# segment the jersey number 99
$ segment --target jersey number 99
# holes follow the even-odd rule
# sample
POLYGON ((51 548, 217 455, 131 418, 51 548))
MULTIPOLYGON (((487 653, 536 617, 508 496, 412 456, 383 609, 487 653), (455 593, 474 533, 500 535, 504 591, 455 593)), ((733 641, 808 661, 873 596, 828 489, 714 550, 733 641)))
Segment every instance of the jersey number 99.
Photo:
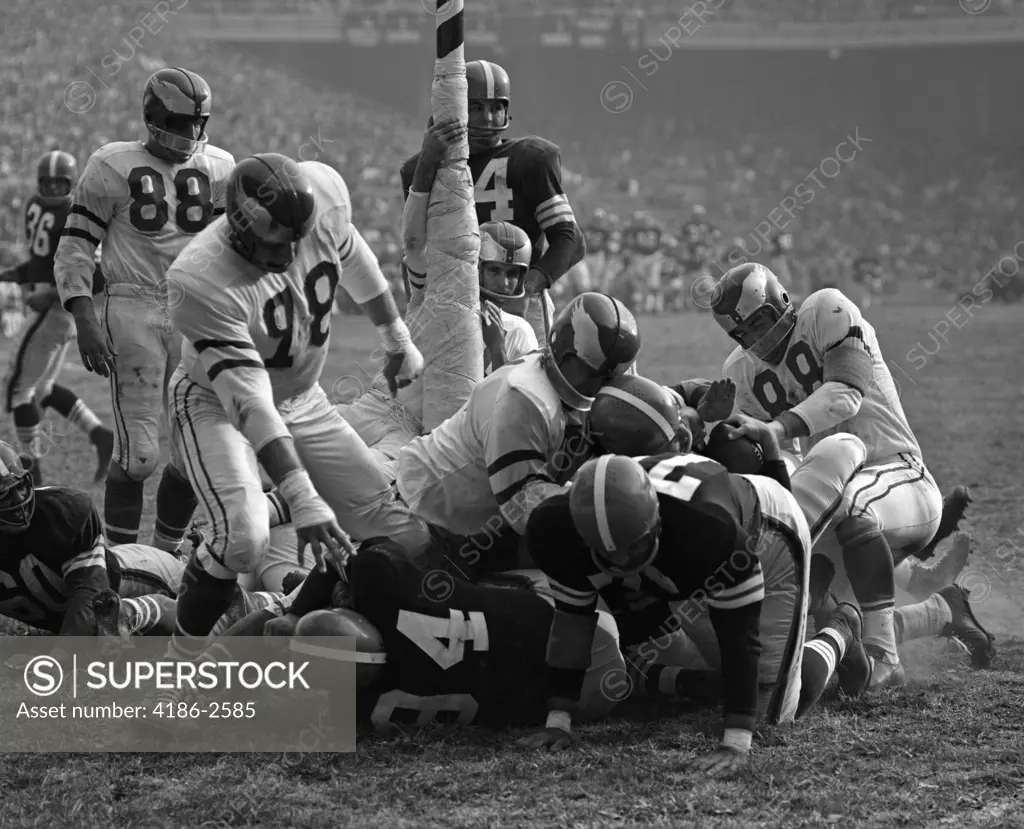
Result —
MULTIPOLYGON (((132 225, 141 232, 152 233, 160 231, 168 222, 170 209, 166 198, 167 194, 164 176, 153 168, 145 166, 131 169, 127 180, 131 199, 129 217, 132 225)), ((175 175, 173 182, 177 205, 175 209, 174 223, 183 233, 194 234, 204 229, 209 222, 213 211, 211 184, 206 172, 194 169, 181 169, 175 175)))

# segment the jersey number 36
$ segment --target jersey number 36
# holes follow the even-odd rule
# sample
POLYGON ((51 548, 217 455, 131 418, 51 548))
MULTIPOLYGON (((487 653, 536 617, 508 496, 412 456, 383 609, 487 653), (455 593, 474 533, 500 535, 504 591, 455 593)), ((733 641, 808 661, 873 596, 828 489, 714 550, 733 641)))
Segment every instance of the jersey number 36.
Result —
MULTIPOLYGON (((464 660, 466 646, 471 643, 473 651, 489 651, 488 633, 484 613, 477 611, 467 612, 451 609, 449 619, 403 610, 398 613, 397 630, 415 644, 445 672, 464 660), (441 642, 447 640, 447 646, 441 642)), ((433 722, 439 712, 453 713, 458 724, 468 725, 475 719, 479 707, 472 695, 463 693, 429 696, 420 696, 399 690, 391 690, 381 695, 371 715, 371 720, 375 726, 389 724, 396 708, 419 712, 415 724, 420 725, 433 722)))

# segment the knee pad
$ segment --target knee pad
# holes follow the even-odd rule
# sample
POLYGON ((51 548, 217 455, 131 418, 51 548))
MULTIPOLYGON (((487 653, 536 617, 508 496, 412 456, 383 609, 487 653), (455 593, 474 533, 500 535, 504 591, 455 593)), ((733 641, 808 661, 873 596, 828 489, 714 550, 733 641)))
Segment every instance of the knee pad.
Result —
POLYGON ((827 437, 817 444, 807 455, 791 476, 791 490, 806 518, 813 542, 817 540, 836 515, 842 514, 845 503, 845 486, 866 460, 867 451, 864 443, 854 435, 841 433, 827 437))
POLYGON ((140 483, 146 481, 155 471, 160 461, 160 453, 159 448, 155 448, 151 451, 144 453, 140 452, 137 446, 131 451, 127 468, 118 466, 128 479, 140 483))
POLYGON ((862 543, 869 539, 882 536, 882 531, 876 516, 871 511, 854 515, 850 515, 844 518, 837 524, 836 531, 837 541, 844 550, 854 545, 862 543))
POLYGON ((270 531, 267 525, 259 526, 246 516, 232 516, 229 531, 226 538, 215 538, 209 546, 212 557, 233 573, 237 574, 254 572, 267 553, 270 543, 270 531))

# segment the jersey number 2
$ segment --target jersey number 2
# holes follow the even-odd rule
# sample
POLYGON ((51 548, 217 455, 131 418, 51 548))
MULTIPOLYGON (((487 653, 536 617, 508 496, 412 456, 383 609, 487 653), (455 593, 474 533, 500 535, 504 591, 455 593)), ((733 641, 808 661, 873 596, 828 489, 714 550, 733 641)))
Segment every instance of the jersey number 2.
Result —
MULTIPOLYGON (((484 613, 477 611, 466 612, 451 609, 449 619, 403 610, 399 612, 396 629, 414 643, 444 671, 461 663, 464 659, 466 644, 472 642, 472 651, 489 651, 488 633, 484 613), (448 644, 444 645, 441 639, 447 639, 448 644)), ((371 715, 372 723, 379 725, 389 723, 396 708, 420 712, 415 723, 420 725, 432 722, 440 711, 457 714, 456 723, 469 725, 476 716, 479 706, 471 694, 459 694, 420 696, 397 690, 391 690, 381 695, 371 715)))
MULTIPOLYGON (((166 199, 167 194, 163 175, 152 167, 144 166, 131 169, 127 180, 131 199, 129 217, 132 225, 141 232, 152 233, 161 230, 167 223, 169 216, 169 206, 166 199)), ((198 233, 206 227, 212 215, 213 210, 210 180, 205 172, 194 169, 181 169, 175 175, 173 182, 177 204, 174 217, 175 225, 182 231, 189 234, 198 233), (189 218, 189 209, 198 209, 198 218, 189 218)))
MULTIPOLYGON (((306 276, 304 282, 304 292, 312 318, 310 337, 310 346, 320 348, 327 342, 330 332, 330 314, 333 307, 335 291, 339 281, 339 275, 334 264, 326 260, 316 265, 306 276)), ((281 340, 273 356, 265 360, 265 368, 290 368, 294 361, 290 353, 294 330, 294 302, 291 291, 286 288, 267 301, 263 311, 264 322, 268 335, 281 340)))
POLYGON ((494 205, 485 221, 513 221, 513 194, 508 185, 508 158, 492 159, 488 162, 475 185, 474 192, 474 198, 477 206, 486 209, 486 205, 494 205))

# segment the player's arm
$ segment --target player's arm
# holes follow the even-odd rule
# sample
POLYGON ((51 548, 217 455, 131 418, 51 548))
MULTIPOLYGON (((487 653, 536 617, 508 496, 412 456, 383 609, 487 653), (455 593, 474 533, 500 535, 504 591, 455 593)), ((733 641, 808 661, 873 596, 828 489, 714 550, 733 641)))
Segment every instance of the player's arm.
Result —
POLYGON ((85 313, 92 314, 93 276, 96 267, 94 253, 106 234, 109 223, 115 214, 118 204, 127 196, 125 179, 116 173, 106 162, 93 156, 89 161, 73 193, 70 211, 55 254, 54 275, 61 301, 64 307, 78 318, 85 313))
POLYGON ((540 272, 545 283, 538 286, 530 284, 532 280, 528 279, 528 289, 535 293, 548 288, 584 257, 586 250, 585 236, 577 223, 571 206, 562 186, 562 175, 559 149, 552 144, 542 149, 540 158, 532 159, 528 169, 524 171, 524 185, 535 205, 534 211, 535 219, 545 235, 548 247, 530 273, 540 272))
POLYGON ((564 487, 557 485, 551 475, 548 453, 548 425, 542 412, 522 392, 511 388, 497 403, 492 414, 485 452, 485 457, 490 486, 502 514, 514 531, 521 535, 525 533, 530 514, 541 502, 564 491, 564 487))
MULTIPOLYGON (((86 519, 76 533, 73 543, 77 554, 62 564, 62 576, 67 592, 66 608, 60 632, 64 636, 94 636, 96 632, 95 620, 92 608, 92 600, 98 592, 110 587, 106 563, 106 552, 100 518, 91 500, 86 519)), ((78 497, 88 498, 83 494, 78 497)))
POLYGON ((376 327, 387 358, 383 372, 392 394, 416 380, 423 370, 423 358, 413 341, 411 334, 400 314, 389 286, 376 257, 356 228, 350 224, 347 233, 338 251, 339 259, 342 266, 341 285, 358 305, 376 327))
POLYGON ((546 675, 549 712, 544 732, 528 738, 529 744, 541 747, 560 739, 555 729, 570 734, 572 717, 578 708, 586 672, 589 667, 594 636, 598 620, 597 609, 598 593, 587 577, 585 567, 590 561, 589 551, 572 526, 568 496, 563 494, 554 496, 536 507, 527 524, 526 542, 531 558, 547 577, 555 608, 549 633, 546 654, 546 675))
POLYGON ((759 560, 746 534, 723 509, 720 514, 709 515, 703 523, 707 526, 705 549, 713 552, 720 563, 706 586, 709 616, 719 644, 722 672, 724 727, 722 745, 748 752, 758 716, 758 692, 759 662, 761 653, 760 626, 761 607, 764 599, 764 579, 759 560))
POLYGON ((231 170, 235 165, 235 161, 233 155, 222 150, 226 158, 226 163, 223 169, 223 174, 215 178, 211 184, 212 220, 226 212, 226 186, 229 174, 231 170))
MULTIPOLYGON (((539 346, 536 335, 532 327, 520 317, 509 314, 505 320, 508 325, 504 338, 504 362, 511 362, 519 359, 529 353, 538 350, 539 346), (512 322, 508 324, 511 317, 512 322)), ((500 367, 492 363, 492 370, 500 367)))
POLYGON ((822 385, 803 401, 778 417, 775 422, 781 438, 796 438, 823 432, 856 415, 873 381, 873 360, 870 348, 864 338, 864 321, 858 308, 838 290, 828 289, 817 300, 815 310, 813 350, 822 358, 822 385))

